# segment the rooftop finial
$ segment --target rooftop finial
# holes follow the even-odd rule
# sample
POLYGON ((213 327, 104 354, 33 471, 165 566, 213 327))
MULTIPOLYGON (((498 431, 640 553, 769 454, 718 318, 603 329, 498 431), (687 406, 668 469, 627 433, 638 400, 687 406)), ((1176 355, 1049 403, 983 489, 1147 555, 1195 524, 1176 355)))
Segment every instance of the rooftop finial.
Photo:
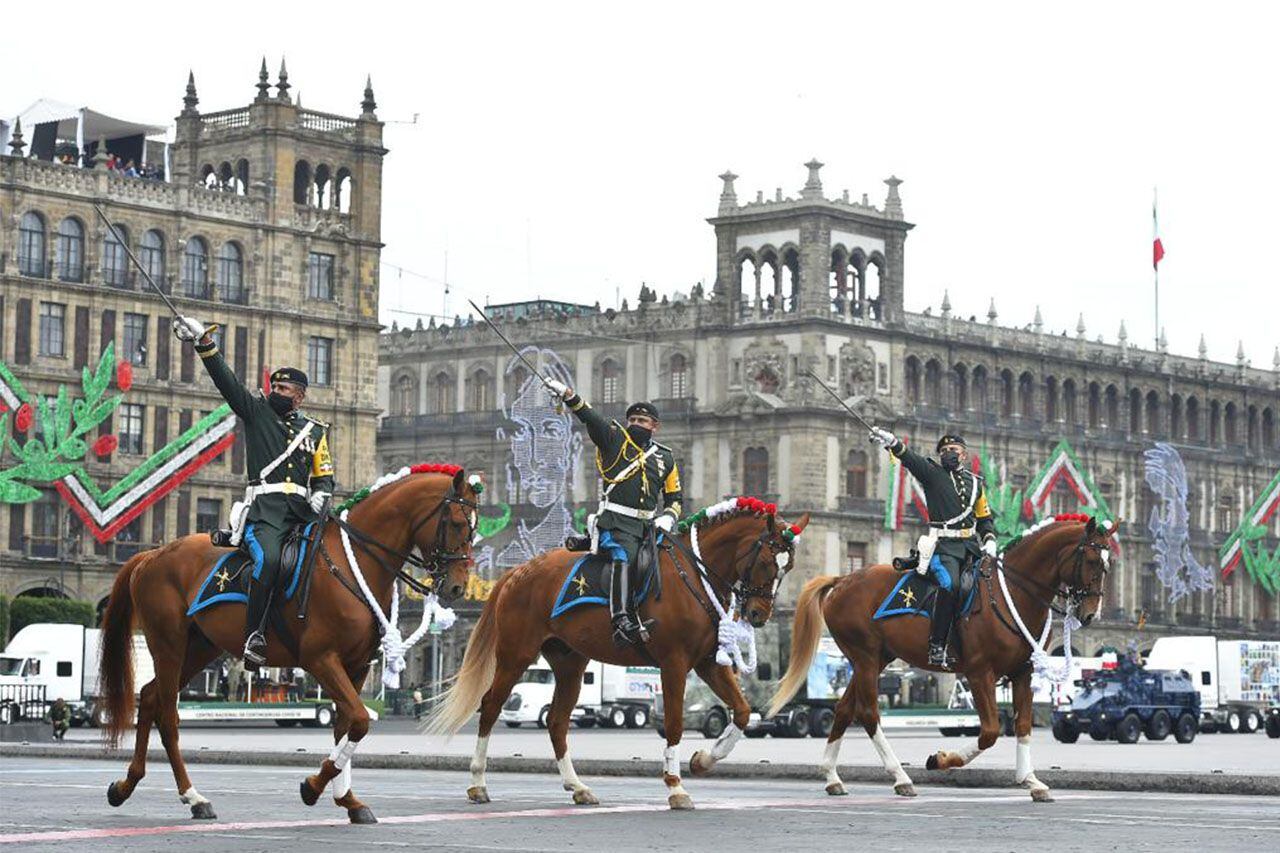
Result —
POLYGON ((1168 344, 1165 330, 1162 326, 1157 343, 1157 350, 1162 354, 1166 354, 1168 350, 1168 344))
POLYGON ((22 157, 24 148, 26 147, 23 138, 21 121, 20 117, 16 119, 14 129, 9 144, 13 157, 22 157))
POLYGON ((362 112, 360 118, 374 120, 376 116, 375 112, 377 107, 371 82, 371 75, 367 75, 366 83, 361 104, 362 112))
POLYGON ((805 164, 808 171, 808 176, 805 184, 801 192, 801 197, 805 199, 815 199, 819 200, 823 198, 823 194, 822 185, 819 173, 824 164, 814 158, 805 164))
POLYGON ((1044 325, 1040 307, 1037 305, 1033 321, 1033 328, 1036 333, 1041 333, 1044 325))
POLYGON ((1202 333, 1200 337, 1198 348, 1198 355, 1201 360, 1207 360, 1207 346, 1204 334, 1202 333))
POLYGON ((1273 358, 1273 370, 1280 372, 1280 346, 1277 346, 1274 351, 1273 358))
POLYGON ((989 309, 987 315, 990 324, 995 326, 998 316, 993 296, 990 301, 989 309))
POLYGON ((1248 364, 1246 358, 1242 340, 1238 341, 1238 347, 1236 356, 1237 367, 1244 367, 1248 364))
POLYGON ((903 183, 902 179, 898 179, 895 175, 892 175, 884 181, 889 187, 886 199, 885 209, 885 213, 891 217, 901 219, 904 215, 898 188, 903 183))
POLYGON ((276 87, 277 89, 277 100, 282 102, 289 103, 290 99, 288 92, 290 86, 284 57, 282 56, 276 87))
POLYGON ((260 70, 258 76, 258 82, 256 86, 258 93, 254 101, 260 103, 269 101, 269 91, 270 87, 269 80, 269 75, 266 63, 265 56, 263 56, 261 62, 260 70))
POLYGON ((1076 328, 1077 337, 1082 340, 1084 339, 1086 331, 1085 321, 1083 319, 1083 314, 1079 313, 1078 322, 1076 328))
POLYGON ((949 299, 949 290, 944 289, 944 296, 941 305, 941 316, 945 318, 951 316, 952 306, 949 299))
POLYGON ((184 107, 182 113, 184 115, 193 115, 198 114, 197 107, 199 101, 195 84, 193 71, 189 70, 189 76, 183 101, 184 107))
POLYGON ((738 176, 730 170, 727 170, 719 176, 723 183, 722 191, 719 202, 719 211, 721 214, 730 213, 738 206, 734 182, 738 176))
POLYGON ((1128 335, 1124 320, 1122 319, 1118 335, 1118 340, 1121 347, 1125 347, 1127 345, 1128 335))

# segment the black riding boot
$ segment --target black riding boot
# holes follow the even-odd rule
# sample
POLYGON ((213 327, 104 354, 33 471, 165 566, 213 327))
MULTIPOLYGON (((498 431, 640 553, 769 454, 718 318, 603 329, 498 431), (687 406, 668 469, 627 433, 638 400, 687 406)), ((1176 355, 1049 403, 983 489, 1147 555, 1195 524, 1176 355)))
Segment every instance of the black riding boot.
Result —
POLYGON ((614 644, 620 647, 647 643, 649 639, 646 625, 639 622, 631 612, 631 584, 629 563, 616 559, 612 564, 610 583, 610 611, 614 644))
POLYGON ((246 617, 246 642, 242 656, 246 669, 255 670, 266 663, 266 625, 272 594, 272 588, 261 581, 251 580, 250 584, 246 617))
POLYGON ((951 665, 948 657, 947 642, 954 614, 954 598, 951 591, 940 587, 937 591, 933 610, 929 641, 928 665, 946 668, 951 665))

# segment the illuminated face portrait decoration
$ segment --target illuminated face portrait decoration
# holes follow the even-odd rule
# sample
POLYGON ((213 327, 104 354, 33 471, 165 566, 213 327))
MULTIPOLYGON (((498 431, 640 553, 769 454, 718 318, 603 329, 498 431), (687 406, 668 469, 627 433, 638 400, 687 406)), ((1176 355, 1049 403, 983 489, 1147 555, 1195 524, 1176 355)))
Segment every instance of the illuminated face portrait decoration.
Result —
MULTIPOLYGON (((505 370, 509 397, 505 402, 509 428, 499 430, 498 439, 506 438, 510 442, 511 456, 508 466, 508 495, 513 499, 543 509, 566 505, 568 498, 567 492, 581 454, 582 438, 573 431, 573 414, 565 408, 558 412, 553 401, 540 381, 527 373, 519 359, 512 357, 505 370)), ((542 367, 545 375, 571 385, 574 380, 568 366, 552 350, 527 347, 522 352, 530 361, 542 367)))

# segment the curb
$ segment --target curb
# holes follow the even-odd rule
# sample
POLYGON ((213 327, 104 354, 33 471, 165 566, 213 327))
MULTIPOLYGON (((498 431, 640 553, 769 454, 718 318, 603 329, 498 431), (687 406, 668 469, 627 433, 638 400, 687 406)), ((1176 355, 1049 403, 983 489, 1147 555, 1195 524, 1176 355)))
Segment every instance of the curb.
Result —
MULTIPOLYGON (((1037 770, 1037 776, 1052 788, 1130 792, 1280 796, 1280 775, 1249 775, 1233 773, 1084 771, 1078 770, 1037 770)), ((309 751, 290 752, 195 750, 183 754, 187 764, 223 764, 316 767, 325 755, 309 751)), ((969 788, 1013 788, 1011 769, 971 768, 958 772, 907 768, 916 785, 969 788)), ((118 761, 123 765, 132 758, 132 750, 74 745, 55 746, 0 743, 0 757, 57 758, 118 761)), ((760 761, 751 765, 730 762, 717 765, 714 776, 726 779, 757 779, 809 780, 820 787, 822 776, 816 765, 760 761)), ((443 756, 369 753, 357 756, 360 768, 468 772, 470 757, 462 755, 443 756)), ((582 775, 621 777, 660 777, 660 761, 576 758, 575 769, 582 775)), ((524 757, 491 757, 487 763, 489 772, 557 774, 557 767, 552 759, 524 757)), ((845 782, 891 785, 891 778, 882 768, 868 765, 842 765, 839 772, 845 782)), ((163 749, 151 749, 147 760, 154 762, 168 761, 163 749)))

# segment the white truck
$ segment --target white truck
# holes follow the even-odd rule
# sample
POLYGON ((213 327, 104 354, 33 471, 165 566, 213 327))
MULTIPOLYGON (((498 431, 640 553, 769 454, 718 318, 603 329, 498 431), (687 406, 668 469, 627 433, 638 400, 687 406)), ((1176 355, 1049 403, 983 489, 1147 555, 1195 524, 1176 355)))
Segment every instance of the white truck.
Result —
MULTIPOLYGON (((40 720, 56 698, 62 698, 71 708, 73 725, 101 725, 103 712, 96 700, 99 696, 100 630, 72 624, 37 623, 25 626, 18 631, 0 656, 0 725, 23 720, 40 720)), ((286 726, 297 725, 329 727, 335 718, 331 701, 259 701, 246 702, 196 701, 179 701, 179 719, 183 721, 257 721, 286 726)), ((155 678, 154 664, 143 635, 134 633, 132 658, 135 690, 155 678)))
POLYGON ((1273 737, 1280 736, 1280 730, 1272 733, 1278 719, 1275 708, 1280 707, 1280 641, 1219 640, 1213 636, 1165 637, 1157 639, 1145 663, 1147 669, 1184 670, 1197 686, 1201 695, 1201 732, 1253 733, 1265 726, 1273 737))
MULTIPOLYGON (((660 674, 658 668, 622 666, 590 661, 583 675, 583 681, 577 704, 571 713, 571 720, 580 727, 588 728, 598 724, 607 728, 641 728, 648 724, 652 712, 655 695, 660 691, 660 674)), ((555 685, 554 673, 544 658, 540 657, 522 676, 500 711, 499 719, 509 727, 515 728, 531 722, 541 728, 546 727, 555 685)))

